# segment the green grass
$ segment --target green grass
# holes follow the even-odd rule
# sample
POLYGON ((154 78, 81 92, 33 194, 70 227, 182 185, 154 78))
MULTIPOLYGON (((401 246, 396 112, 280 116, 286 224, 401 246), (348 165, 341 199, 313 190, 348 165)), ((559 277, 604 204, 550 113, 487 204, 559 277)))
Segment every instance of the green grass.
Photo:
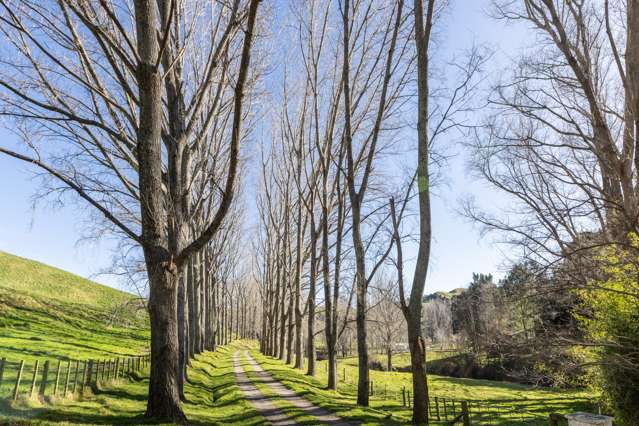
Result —
MULTIPOLYGON (((148 386, 148 370, 127 378, 101 385, 93 392, 89 391, 66 399, 47 397, 43 400, 27 398, 35 360, 51 360, 53 370, 57 360, 107 359, 139 355, 148 352, 149 338, 148 318, 146 312, 133 295, 110 288, 46 265, 0 252, 0 358, 5 357, 8 363, 0 390, 0 424, 15 422, 19 424, 140 424, 146 421, 141 417, 145 410, 148 386), (25 359, 25 367, 20 396, 16 402, 7 400, 15 382, 17 362, 25 359)), ((235 383, 231 357, 237 348, 245 348, 245 344, 237 343, 230 347, 222 347, 214 353, 201 354, 193 360, 185 390, 188 402, 183 405, 191 424, 264 425, 265 421, 243 397, 235 383)), ((65 371, 63 362, 61 386, 64 382, 65 371)))
MULTIPOLYGON (((397 353, 392 355, 392 366, 393 370, 403 370, 410 369, 410 355, 409 351, 404 353, 397 353)), ((445 350, 436 349, 427 351, 427 361, 434 361, 446 358, 460 353, 454 350, 445 350)), ((385 369, 387 365, 387 354, 371 353, 369 355, 370 361, 378 361, 382 366, 385 369)), ((340 358, 339 361, 342 365, 358 366, 358 360, 357 356, 348 356, 350 357, 340 358)))
POLYGON ((355 396, 351 394, 327 390, 325 383, 315 378, 307 376, 285 364, 283 361, 262 355, 258 350, 253 349, 249 353, 259 364, 277 380, 318 406, 330 410, 346 420, 356 421, 363 425, 397 425, 411 420, 407 417, 397 417, 395 413, 379 409, 379 405, 373 404, 370 408, 357 407, 355 396))
MULTIPOLYGON (((97 284, 55 268, 0 252, 0 357, 7 358, 8 364, 0 390, 0 424, 6 421, 33 424, 140 424, 145 422, 141 416, 145 409, 148 384, 147 372, 100 386, 96 391, 66 399, 47 398, 43 401, 26 397, 35 360, 73 360, 102 359, 139 355, 148 352, 149 333, 147 315, 132 295, 97 284), (15 379, 16 363, 25 359, 26 366, 19 399, 15 402, 6 402, 15 379)), ((276 378, 317 405, 330 410, 343 418, 358 421, 365 425, 392 425, 410 422, 410 410, 401 404, 401 388, 410 389, 410 373, 370 371, 375 390, 370 409, 356 406, 357 359, 353 357, 339 360, 339 392, 326 390, 326 362, 318 362, 318 378, 311 378, 279 361, 259 354, 253 342, 236 342, 213 353, 201 354, 193 360, 185 390, 188 401, 183 405, 191 424, 263 425, 267 423, 243 396, 235 383, 231 356, 237 350, 250 349, 255 359, 276 378)), ((568 413, 581 410, 592 411, 589 400, 595 397, 583 391, 560 391, 501 382, 429 376, 431 396, 486 404, 494 410, 489 415, 494 424, 544 424, 550 412, 568 413)), ((256 386, 278 407, 302 424, 315 424, 313 418, 275 395, 265 384, 255 381, 256 386)), ((409 354, 397 354, 393 360, 394 367, 402 369, 409 365, 409 354)), ((429 360, 449 355, 444 352, 430 352, 429 360)), ((242 361, 249 378, 256 380, 252 369, 242 361)), ((383 365, 385 361, 385 355, 375 355, 383 365)))
POLYGON ((90 281, 64 271, 33 261, 0 252, 0 355, 11 361, 24 360, 28 363, 44 358, 84 360, 94 358, 109 358, 140 355, 148 352, 149 332, 146 312, 134 296, 90 281))
POLYGON ((278 395, 266 384, 259 379, 252 365, 251 365, 243 355, 240 358, 240 363, 245 373, 254 386, 279 409, 289 417, 295 420, 297 424, 304 425, 312 425, 317 424, 317 420, 312 416, 306 413, 304 410, 297 407, 283 399, 278 395))
MULTIPOLYGON (((135 380, 121 380, 101 389, 95 394, 90 394, 84 398, 63 400, 54 405, 42 404, 36 401, 23 399, 17 403, 9 404, 5 403, 0 409, 8 420, 16 422, 27 421, 33 425, 50 424, 95 424, 99 425, 124 424, 143 424, 148 423, 141 416, 145 409, 148 381, 145 376, 135 380)), ((266 420, 258 413, 242 395, 235 381, 231 357, 237 348, 245 348, 241 343, 235 343, 226 347, 221 347, 214 353, 205 353, 196 357, 189 371, 189 381, 184 388, 188 402, 182 405, 191 425, 241 425, 254 426, 267 424, 266 420)))
MULTIPOLYGON (((430 375, 429 380, 429 390, 432 397, 438 397, 440 402, 440 417, 444 420, 444 408, 441 402, 444 397, 447 402, 448 419, 452 419, 452 400, 456 401, 455 409, 460 410, 459 401, 470 401, 474 420, 490 420, 492 424, 546 424, 549 413, 561 413, 565 414, 577 411, 593 411, 595 396, 583 390, 560 390, 535 387, 505 382, 469 379, 461 379, 430 375)), ((319 406, 330 409, 347 418, 357 419, 367 424, 393 424, 393 419, 402 422, 409 422, 411 417, 410 409, 402 405, 402 387, 408 391, 412 390, 410 373, 374 371, 370 372, 375 391, 370 403, 372 410, 353 409, 356 399, 357 377, 357 362, 355 358, 341 359, 338 364, 339 393, 326 390, 326 361, 319 361, 317 367, 317 378, 312 378, 276 359, 264 356, 255 350, 250 353, 268 371, 276 378, 295 391, 300 393, 319 406)), ((400 357, 398 363, 407 362, 400 357)))

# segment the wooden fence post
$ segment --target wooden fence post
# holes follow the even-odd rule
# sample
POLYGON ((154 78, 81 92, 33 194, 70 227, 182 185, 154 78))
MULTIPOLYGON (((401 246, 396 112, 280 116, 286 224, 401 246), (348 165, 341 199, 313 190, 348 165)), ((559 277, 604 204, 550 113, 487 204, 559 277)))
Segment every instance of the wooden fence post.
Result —
POLYGON ((435 397, 435 404, 437 420, 440 421, 441 419, 440 415, 439 404, 438 397, 435 397))
POLYGON ((24 365, 25 361, 21 360, 19 368, 15 386, 13 394, 13 400, 17 400, 18 395, 19 391, 19 388, 23 372, 24 365))
POLYGON ((411 407, 411 395, 410 391, 407 391, 407 397, 408 403, 408 407, 411 407))
POLYGON ((39 391, 39 395, 43 397, 45 394, 47 384, 48 380, 49 367, 50 363, 47 359, 44 364, 42 378, 39 391))
POLYGON ((116 364, 115 379, 117 380, 119 378, 120 366, 120 360, 119 356, 116 360, 116 364))
POLYGON ((92 359, 87 362, 85 362, 85 375, 83 378, 83 384, 82 389, 83 393, 84 391, 85 386, 89 385, 90 387, 91 381, 91 377, 93 373, 93 370, 94 362, 92 359))
POLYGON ((550 426, 559 426, 561 421, 566 419, 565 418, 563 415, 554 413, 551 413, 549 416, 549 422, 550 426))
POLYGON ((3 378, 5 366, 6 364, 6 358, 2 358, 0 361, 0 387, 2 384, 3 378))
POLYGON ((445 420, 448 420, 448 414, 447 403, 445 398, 442 398, 443 400, 444 416, 445 420))
POLYGON ((406 406, 406 395, 405 386, 403 386, 402 389, 402 398, 403 406, 406 406))
POLYGON ((54 391, 53 395, 57 396, 58 391, 60 374, 61 366, 61 360, 59 360, 58 363, 57 367, 55 383, 54 387, 54 391))
POLYGON ((470 426, 470 417, 469 412, 468 405, 467 401, 462 401, 461 404, 462 415, 463 425, 466 426, 470 426))
POLYGON ((70 378, 70 374, 71 364, 70 360, 68 361, 67 362, 67 367, 65 384, 63 397, 66 397, 68 393, 69 384, 70 378))
POLYGON ((75 370, 74 377, 73 388, 72 393, 76 394, 78 380, 79 370, 79 360, 76 360, 75 370))
POLYGON ((32 380, 31 387, 29 395, 32 399, 33 398, 35 390, 37 380, 37 376, 39 367, 39 360, 36 360, 35 362, 33 375, 32 380))

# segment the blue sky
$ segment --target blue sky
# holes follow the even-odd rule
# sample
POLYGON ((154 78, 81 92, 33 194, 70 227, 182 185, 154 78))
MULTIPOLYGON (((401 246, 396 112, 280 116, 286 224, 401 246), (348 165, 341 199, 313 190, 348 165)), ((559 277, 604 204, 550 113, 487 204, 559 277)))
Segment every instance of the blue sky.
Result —
MULTIPOLYGON (((79 242, 86 213, 74 206, 56 207, 45 201, 32 210, 32 202, 38 188, 38 180, 34 178, 35 170, 26 164, 0 155, 0 250, 46 263, 115 287, 121 287, 116 277, 95 275, 109 266, 114 246, 111 241, 79 242)), ((477 229, 456 213, 460 198, 470 194, 490 205, 499 205, 503 199, 466 172, 466 158, 462 149, 456 149, 457 154, 449 163, 446 173, 447 184, 438 189, 439 194, 433 201, 434 242, 427 291, 447 290, 466 285, 474 271, 501 275, 503 254, 488 238, 481 240, 477 229)), ((493 21, 485 12, 489 5, 489 0, 453 0, 451 9, 442 28, 440 51, 453 52, 468 48, 474 43, 490 45, 496 52, 489 74, 499 75, 526 42, 525 36, 529 34, 524 30, 493 21)), ((0 143, 6 146, 15 144, 14 136, 0 128, 0 143)))

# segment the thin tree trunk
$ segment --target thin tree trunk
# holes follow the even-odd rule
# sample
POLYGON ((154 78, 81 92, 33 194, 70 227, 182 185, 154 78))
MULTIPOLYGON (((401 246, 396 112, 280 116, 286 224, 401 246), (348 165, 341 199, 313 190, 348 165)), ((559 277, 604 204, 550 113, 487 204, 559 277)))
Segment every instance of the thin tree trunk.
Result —
POLYGON ((353 225, 352 232, 355 249, 356 265, 356 320, 357 340, 358 362, 358 381, 357 404, 363 406, 369 406, 369 360, 367 344, 367 328, 366 319, 367 301, 366 297, 367 291, 365 253, 360 231, 360 209, 359 202, 352 204, 353 225))
POLYGON ((184 387, 184 383, 186 379, 186 374, 187 370, 186 366, 187 362, 187 340, 188 336, 187 329, 187 318, 186 311, 188 308, 186 304, 186 298, 185 277, 183 273, 179 278, 178 299, 177 303, 178 311, 178 333, 179 349, 178 383, 180 399, 185 402, 184 387))
POLYGON ((193 258, 188 260, 186 270, 186 276, 187 288, 186 292, 187 296, 187 302, 189 307, 188 314, 188 358, 189 360, 195 356, 195 350, 196 318, 196 305, 194 275, 193 258))
POLYGON ((435 0, 428 0, 428 9, 426 13, 426 20, 424 24, 424 12, 422 0, 414 0, 415 32, 415 40, 417 53, 418 107, 418 157, 417 172, 418 194, 420 217, 420 232, 419 245, 409 303, 407 309, 403 309, 407 321, 408 337, 411 356, 411 365, 413 376, 413 424, 428 424, 428 389, 426 373, 426 364, 425 341, 423 337, 421 328, 422 302, 430 255, 431 233, 429 154, 428 120, 429 114, 428 100, 429 96, 429 86, 428 82, 429 60, 428 51, 432 26, 435 0))
POLYGON ((314 334, 315 306, 316 281, 317 277, 317 257, 316 253, 317 247, 317 237, 315 229, 315 222, 311 211, 311 244, 310 269, 308 303, 307 344, 307 351, 308 363, 306 375, 315 376, 316 371, 314 334))
POLYGON ((294 299, 292 293, 289 297, 288 315, 289 320, 288 325, 287 348, 287 352, 286 363, 290 365, 293 361, 293 350, 294 328, 294 299))

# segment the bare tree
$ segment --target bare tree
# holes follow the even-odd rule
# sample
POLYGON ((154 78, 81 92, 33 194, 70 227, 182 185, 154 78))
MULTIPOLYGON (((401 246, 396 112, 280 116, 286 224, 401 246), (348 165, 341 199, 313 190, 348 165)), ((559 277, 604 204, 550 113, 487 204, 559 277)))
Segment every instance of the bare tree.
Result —
POLYGON ((0 1, 3 40, 10 52, 5 58, 0 78, 2 114, 14 118, 17 128, 30 128, 24 139, 32 154, 27 155, 2 147, 0 152, 38 166, 62 185, 61 191, 71 191, 103 215, 107 229, 138 243, 143 252, 150 285, 149 306, 151 321, 151 374, 146 416, 184 420, 179 401, 178 369, 179 363, 177 310, 178 277, 181 269, 218 231, 230 207, 235 188, 244 115, 243 108, 259 0, 212 3, 183 0, 160 2, 149 0, 106 2, 50 1, 0 1), (233 119, 226 135, 227 149, 224 161, 228 166, 224 185, 218 189, 216 212, 197 234, 189 234, 190 182, 199 169, 189 165, 190 153, 204 149, 218 129, 212 126, 218 114, 220 99, 230 99, 233 119), (218 28, 213 34, 195 30, 203 27, 218 28), (236 72, 234 82, 228 76, 236 72))
POLYGON ((356 268, 356 304, 357 340, 359 367, 357 404, 364 406, 369 405, 369 376, 366 320, 367 302, 366 298, 369 279, 366 266, 366 255, 362 230, 362 207, 378 150, 378 142, 384 121, 401 93, 405 83, 406 69, 399 66, 405 50, 403 45, 398 43, 403 26, 403 0, 398 1, 391 11, 370 7, 368 2, 356 2, 351 4, 350 0, 344 0, 340 5, 342 20, 342 70, 344 129, 344 137, 346 164, 346 177, 351 213, 351 233, 354 247, 356 268), (372 113, 371 121, 360 118, 359 124, 367 123, 371 128, 359 126, 353 118, 362 113, 361 109, 367 110, 363 114, 372 113), (372 52, 361 54, 356 53, 358 49, 366 51, 375 45, 372 52))
POLYGON ((380 274, 375 281, 375 290, 373 294, 369 318, 372 324, 373 332, 386 355, 386 367, 387 371, 392 371, 392 358, 396 344, 400 343, 406 334, 406 322, 399 304, 397 283, 393 280, 380 274))
POLYGON ((475 78, 485 59, 477 49, 471 50, 466 62, 448 64, 455 75, 452 87, 439 87, 433 90, 430 83, 432 36, 435 23, 448 4, 443 1, 429 0, 425 11, 422 0, 414 0, 414 37, 417 55, 417 165, 414 177, 410 182, 398 211, 394 198, 390 200, 390 206, 393 228, 393 237, 397 253, 395 261, 398 276, 400 305, 407 321, 408 341, 410 350, 414 400, 413 409, 413 424, 428 424, 428 389, 426 377, 426 348, 422 327, 422 305, 430 257, 432 230, 430 204, 431 190, 437 171, 432 169, 431 164, 440 167, 444 162, 444 157, 438 153, 435 142, 452 130, 464 128, 462 117, 473 109, 472 95, 476 90, 478 83, 475 78), (417 185, 417 195, 419 210, 419 245, 408 302, 404 283, 402 236, 400 227, 415 181, 417 185))
MULTIPOLYGON (((610 291, 598 284, 606 266, 599 255, 605 246, 631 248, 629 237, 638 231, 639 145, 639 36, 636 30, 639 23, 639 6, 636 1, 593 1, 519 0, 494 2, 494 15, 499 19, 528 23, 539 41, 535 46, 521 55, 512 72, 494 85, 490 99, 491 109, 473 141, 475 171, 489 183, 508 197, 509 205, 500 213, 489 212, 470 202, 466 206, 466 213, 489 231, 498 232, 502 241, 515 247, 520 255, 544 266, 540 272, 552 272, 555 290, 560 295, 569 294, 575 287, 587 292, 610 291)), ((631 287, 613 295, 637 300, 636 292, 631 287)), ((595 346, 611 342, 572 342, 595 346)), ((629 344, 625 346, 628 353, 635 352, 629 344)))

